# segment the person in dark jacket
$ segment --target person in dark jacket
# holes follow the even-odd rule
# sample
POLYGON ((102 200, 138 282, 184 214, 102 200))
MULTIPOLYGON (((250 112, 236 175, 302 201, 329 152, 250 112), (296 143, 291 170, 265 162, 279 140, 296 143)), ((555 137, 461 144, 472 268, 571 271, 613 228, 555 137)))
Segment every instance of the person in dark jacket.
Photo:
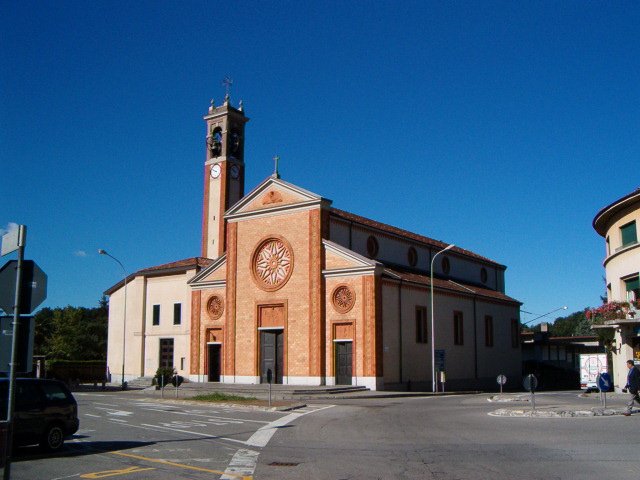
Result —
POLYGON ((629 402, 627 406, 627 411, 623 414, 630 417, 634 401, 640 405, 640 398, 639 394, 640 384, 640 372, 635 366, 633 360, 628 360, 627 363, 628 372, 626 388, 629 394, 629 402))

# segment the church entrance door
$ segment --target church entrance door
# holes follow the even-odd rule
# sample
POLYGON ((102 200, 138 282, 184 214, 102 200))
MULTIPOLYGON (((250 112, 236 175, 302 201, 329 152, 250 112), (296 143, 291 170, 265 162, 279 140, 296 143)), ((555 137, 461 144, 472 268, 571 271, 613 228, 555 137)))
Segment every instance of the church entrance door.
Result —
POLYGON ((336 381, 337 385, 352 385, 352 342, 335 342, 335 359, 336 381))
POLYGON ((261 383, 268 383, 268 371, 271 370, 272 383, 282 384, 283 378, 283 354, 284 350, 283 345, 283 330, 260 330, 260 371, 261 383))
POLYGON ((221 366, 221 344, 207 344, 208 352, 208 382, 220 382, 221 366))
POLYGON ((170 368, 174 366, 174 342, 173 338, 165 338, 160 340, 159 347, 159 367, 166 367, 170 368))

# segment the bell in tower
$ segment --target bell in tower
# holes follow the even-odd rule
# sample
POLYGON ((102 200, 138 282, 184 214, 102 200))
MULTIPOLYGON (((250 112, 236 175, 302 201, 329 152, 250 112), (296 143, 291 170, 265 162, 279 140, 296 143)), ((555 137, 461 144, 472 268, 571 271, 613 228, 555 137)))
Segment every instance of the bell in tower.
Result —
MULTIPOLYGON (((202 234, 202 256, 210 258, 216 258, 222 255, 225 250, 226 225, 224 219, 224 213, 244 196, 244 138, 245 124, 250 120, 244 114, 242 100, 236 108, 231 105, 228 90, 224 102, 221 106, 216 107, 212 99, 208 112, 204 117, 206 124, 206 151, 204 179, 203 229, 202 234)), ((227 86, 231 85, 229 79, 227 86)))

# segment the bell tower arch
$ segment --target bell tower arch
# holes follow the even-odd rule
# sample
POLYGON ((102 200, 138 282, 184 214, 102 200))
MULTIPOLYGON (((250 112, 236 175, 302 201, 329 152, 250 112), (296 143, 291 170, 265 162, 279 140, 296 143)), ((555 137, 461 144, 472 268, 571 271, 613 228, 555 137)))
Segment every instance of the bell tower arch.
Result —
POLYGON ((224 219, 224 212, 244 196, 245 165, 244 160, 244 139, 245 125, 250 119, 244 115, 243 106, 241 100, 237 108, 231 106, 228 92, 221 106, 216 107, 212 101, 207 114, 204 118, 206 125, 206 153, 204 171, 204 190, 203 213, 202 242, 202 257, 217 258, 225 252, 226 225, 224 219))

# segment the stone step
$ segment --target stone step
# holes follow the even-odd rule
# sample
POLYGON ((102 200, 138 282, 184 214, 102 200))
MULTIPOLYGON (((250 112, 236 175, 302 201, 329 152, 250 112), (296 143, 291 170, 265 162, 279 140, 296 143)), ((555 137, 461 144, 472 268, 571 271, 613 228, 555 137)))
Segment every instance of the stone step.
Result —
POLYGON ((365 391, 369 391, 369 388, 362 386, 344 386, 342 387, 338 386, 336 387, 329 387, 318 389, 297 389, 292 392, 293 395, 315 395, 336 394, 358 392, 365 391))

